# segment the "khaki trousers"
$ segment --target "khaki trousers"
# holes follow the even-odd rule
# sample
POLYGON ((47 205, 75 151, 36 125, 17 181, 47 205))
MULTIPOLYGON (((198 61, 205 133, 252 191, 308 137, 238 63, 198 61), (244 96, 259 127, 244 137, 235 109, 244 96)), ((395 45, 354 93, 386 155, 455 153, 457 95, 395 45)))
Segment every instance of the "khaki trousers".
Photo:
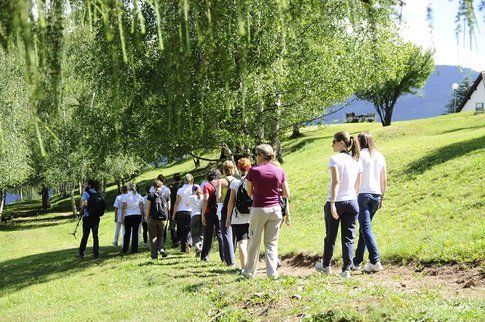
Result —
POLYGON ((148 217, 147 223, 148 227, 149 241, 151 253, 151 257, 156 260, 158 251, 164 250, 164 237, 166 221, 158 220, 154 220, 148 217))
POLYGON ((259 253, 262 235, 264 234, 266 272, 268 277, 277 277, 278 249, 278 238, 280 229, 280 225, 282 221, 282 214, 280 205, 275 207, 259 208, 251 207, 249 230, 248 253, 248 258, 245 270, 244 271, 247 276, 251 278, 255 277, 257 271, 259 260, 259 253))

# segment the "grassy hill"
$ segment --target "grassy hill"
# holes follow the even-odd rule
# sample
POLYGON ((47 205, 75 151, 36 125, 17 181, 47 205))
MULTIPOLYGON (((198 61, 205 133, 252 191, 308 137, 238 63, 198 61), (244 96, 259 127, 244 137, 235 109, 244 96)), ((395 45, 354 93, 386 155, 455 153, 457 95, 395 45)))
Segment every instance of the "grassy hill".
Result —
MULTIPOLYGON (((485 179, 485 116, 461 113, 430 119, 396 123, 386 129, 377 124, 348 124, 304 128, 304 137, 284 142, 284 166, 290 183, 293 223, 290 228, 284 227, 280 239, 280 253, 287 257, 280 280, 274 282, 261 278, 250 281, 242 279, 237 271, 221 265, 214 250, 209 264, 196 261, 194 257, 171 250, 168 258, 152 263, 146 251, 135 255, 119 256, 119 248, 110 246, 114 230, 112 211, 103 217, 100 229, 101 259, 96 260, 89 256, 84 261, 74 258, 79 242, 69 235, 76 223, 62 210, 67 201, 60 201, 50 213, 36 216, 32 212, 38 203, 17 204, 7 207, 6 211, 13 215, 23 211, 28 215, 0 225, 0 320, 44 319, 49 320, 95 320, 99 319, 162 320, 232 320, 251 319, 274 320, 286 318, 300 319, 341 320, 409 319, 416 320, 481 320, 485 314, 484 296, 485 220, 485 179), (333 132, 347 130, 354 133, 364 130, 371 130, 380 149, 388 159, 389 187, 383 207, 376 216, 373 223, 386 273, 372 275, 355 275, 351 280, 343 280, 336 276, 309 275, 312 261, 322 253, 324 232, 323 206, 328 190, 329 176, 327 167, 333 132), (455 271, 472 272, 477 279, 468 291, 451 279, 458 278, 455 271)), ((193 162, 188 160, 142 174, 137 181, 147 185, 160 171, 169 178, 173 173, 193 171, 193 162)), ((109 197, 115 196, 115 186, 108 189, 109 197)), ((340 247, 336 246, 336 259, 340 262, 340 247)), ((195 172, 201 177, 203 169, 195 172)))

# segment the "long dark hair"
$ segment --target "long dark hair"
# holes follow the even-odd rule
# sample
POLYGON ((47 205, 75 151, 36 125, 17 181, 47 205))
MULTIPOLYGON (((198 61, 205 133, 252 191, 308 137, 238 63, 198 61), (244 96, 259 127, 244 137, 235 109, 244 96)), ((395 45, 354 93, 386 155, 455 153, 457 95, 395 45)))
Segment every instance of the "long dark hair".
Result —
POLYGON ((356 161, 360 158, 360 147, 359 140, 350 135, 348 132, 338 132, 334 134, 334 141, 339 142, 343 141, 346 146, 346 152, 349 152, 356 161))
POLYGON ((374 153, 378 151, 378 149, 374 142, 374 141, 370 133, 368 132, 361 132, 358 136, 358 140, 361 148, 368 148, 371 156, 373 156, 374 153))

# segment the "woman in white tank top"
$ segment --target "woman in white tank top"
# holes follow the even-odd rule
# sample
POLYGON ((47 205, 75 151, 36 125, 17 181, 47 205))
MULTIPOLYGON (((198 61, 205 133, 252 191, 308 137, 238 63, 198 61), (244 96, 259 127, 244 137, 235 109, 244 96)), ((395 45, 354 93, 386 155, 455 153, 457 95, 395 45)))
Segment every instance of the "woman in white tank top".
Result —
POLYGON ((360 210, 358 218, 359 222, 359 238, 355 256, 353 259, 353 268, 357 270, 361 268, 364 257, 366 247, 369 253, 369 261, 364 270, 367 272, 377 272, 382 270, 376 241, 371 226, 371 222, 375 214, 382 204, 382 200, 386 189, 386 181, 387 179, 385 158, 378 150, 373 141, 371 134, 367 132, 363 132, 358 135, 358 139, 362 149, 361 154, 361 160, 363 169, 362 176, 362 182, 358 199, 359 206, 360 210))

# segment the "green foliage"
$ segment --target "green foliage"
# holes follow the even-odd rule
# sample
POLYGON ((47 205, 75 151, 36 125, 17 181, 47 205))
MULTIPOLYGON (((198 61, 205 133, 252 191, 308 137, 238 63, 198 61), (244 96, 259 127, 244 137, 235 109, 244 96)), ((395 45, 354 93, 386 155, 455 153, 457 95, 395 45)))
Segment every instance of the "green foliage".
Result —
POLYGON ((467 93, 469 88, 473 85, 473 81, 468 75, 457 85, 459 85, 456 91, 452 89, 450 92, 450 97, 448 101, 445 106, 446 108, 446 113, 448 114, 452 113, 459 112, 457 109, 460 104, 464 99, 467 93))
POLYGON ((399 45, 390 45, 386 42, 377 44, 384 47, 379 53, 380 64, 388 67, 382 69, 382 79, 355 94, 360 99, 369 101, 373 103, 384 127, 391 124, 392 116, 395 104, 400 96, 410 93, 416 93, 418 89, 424 85, 427 79, 434 69, 433 55, 432 51, 428 50, 424 51, 419 47, 410 43, 402 43, 399 45))

